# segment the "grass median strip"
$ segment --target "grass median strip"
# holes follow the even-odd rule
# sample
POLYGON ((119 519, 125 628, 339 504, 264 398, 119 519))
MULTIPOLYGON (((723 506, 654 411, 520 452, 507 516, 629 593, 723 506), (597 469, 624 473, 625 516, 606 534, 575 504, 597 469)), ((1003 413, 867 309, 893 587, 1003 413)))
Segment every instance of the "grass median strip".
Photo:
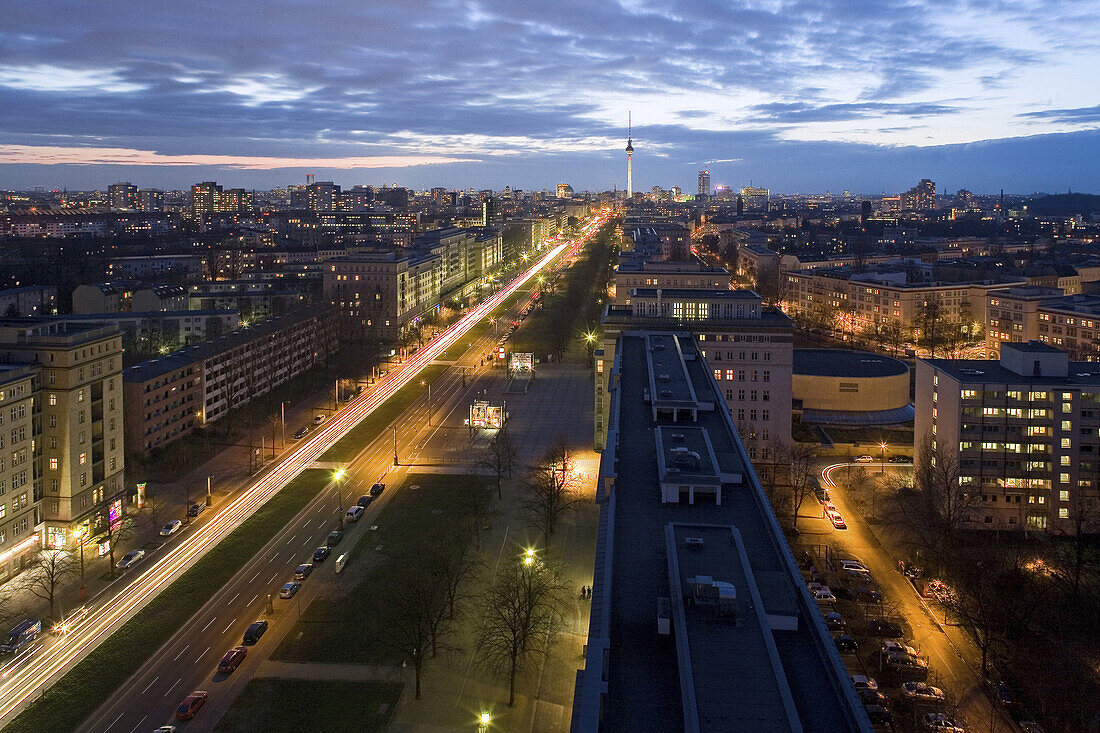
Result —
POLYGON ((121 685, 222 586, 319 492, 332 476, 328 471, 311 469, 302 473, 227 536, 139 612, 53 685, 5 728, 6 733, 35 733, 76 729, 111 694, 121 685))
POLYGON ((245 733, 267 731, 324 731, 328 733, 371 733, 384 730, 401 693, 403 684, 359 681, 253 678, 215 727, 215 733, 245 733))

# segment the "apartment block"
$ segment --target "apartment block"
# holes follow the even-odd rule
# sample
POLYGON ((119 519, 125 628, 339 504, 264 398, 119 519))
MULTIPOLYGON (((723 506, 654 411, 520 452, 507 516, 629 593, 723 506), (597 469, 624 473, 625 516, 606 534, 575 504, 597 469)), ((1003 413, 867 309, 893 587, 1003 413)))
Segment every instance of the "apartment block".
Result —
POLYGON ((1012 289, 1004 293, 991 294, 988 299, 988 324, 986 344, 989 353, 995 355, 1004 342, 1023 342, 1035 340, 1066 350, 1073 360, 1100 361, 1100 293, 1091 292, 1067 295, 1059 288, 1028 287, 1012 289))
MULTIPOLYGON (((104 522, 123 511, 124 423, 121 371, 122 365, 122 336, 114 325, 28 318, 0 320, 0 363, 28 365, 38 370, 33 427, 33 455, 28 433, 26 448, 7 446, 4 454, 27 471, 27 476, 35 481, 35 498, 41 502, 41 539, 52 548, 69 545, 74 528, 82 527, 94 535, 102 528, 104 522)), ((18 434, 18 442, 21 447, 25 436, 18 434)))
POLYGON ((1022 529, 1073 534, 1077 531, 1094 532, 1100 529, 1100 373, 1095 363, 1071 362, 1067 353, 1036 340, 1023 343, 1001 343, 999 360, 918 359, 916 374, 916 462, 937 461, 950 474, 957 460, 957 481, 965 496, 961 501, 964 526, 974 529, 1022 529))
POLYGON ((629 305, 631 292, 636 288, 717 290, 729 287, 729 273, 725 268, 707 266, 697 262, 656 262, 646 258, 639 258, 627 256, 621 256, 613 277, 613 303, 620 305, 629 305))
POLYGON ((610 304, 603 315, 604 340, 602 354, 596 357, 596 409, 595 442, 598 450, 604 446, 607 422, 607 355, 614 354, 616 341, 625 332, 637 329, 662 330, 693 335, 712 373, 734 422, 753 446, 760 445, 761 454, 752 458, 768 459, 772 445, 790 443, 791 425, 793 350, 793 321, 777 308, 763 305, 762 298, 752 291, 634 288, 628 306, 610 304))
POLYGON ((42 511, 40 482, 34 480, 33 464, 35 460, 32 447, 34 432, 34 398, 38 377, 38 368, 32 365, 6 365, 0 365, 0 583, 5 581, 24 567, 41 546, 42 511))
POLYGON ((125 429, 126 449, 130 454, 145 455, 191 433, 202 422, 203 380, 203 361, 196 355, 185 349, 126 369, 123 375, 123 397, 125 405, 125 429))

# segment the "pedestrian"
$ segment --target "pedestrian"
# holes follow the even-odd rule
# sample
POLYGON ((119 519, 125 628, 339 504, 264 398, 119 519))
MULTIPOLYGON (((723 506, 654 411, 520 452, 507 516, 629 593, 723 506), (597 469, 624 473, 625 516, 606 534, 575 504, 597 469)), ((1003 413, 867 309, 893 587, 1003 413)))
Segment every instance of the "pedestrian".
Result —
POLYGON ((580 598, 583 599, 585 598, 585 586, 582 585, 581 594, 580 593, 580 598))

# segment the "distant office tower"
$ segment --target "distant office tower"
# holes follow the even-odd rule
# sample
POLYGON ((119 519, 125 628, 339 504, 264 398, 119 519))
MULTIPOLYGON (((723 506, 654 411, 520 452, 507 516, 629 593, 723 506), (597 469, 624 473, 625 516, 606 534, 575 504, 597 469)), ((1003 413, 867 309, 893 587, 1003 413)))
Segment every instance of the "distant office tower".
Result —
POLYGON ((138 187, 129 182, 120 182, 109 186, 108 191, 111 207, 115 209, 139 209, 138 191, 138 187))
POLYGON ((574 191, 571 185, 564 183, 559 183, 557 186, 557 197, 563 199, 573 198, 574 191))
POLYGON ((744 205, 744 211, 755 213, 766 213, 768 210, 768 204, 770 196, 770 190, 766 188, 748 186, 741 188, 740 195, 744 205))
POLYGON ((974 205, 973 193, 965 189, 961 189, 956 193, 956 198, 959 205, 964 208, 972 208, 974 205))
POLYGON ((868 200, 861 201, 861 223, 865 224, 870 217, 873 211, 872 201, 868 200))
POLYGON ((314 211, 333 211, 337 209, 340 201, 340 187, 332 182, 317 182, 307 185, 308 199, 308 208, 314 211))
POLYGON ((347 211, 364 211, 370 208, 374 200, 375 196, 374 188, 370 186, 357 185, 341 194, 342 208, 347 211))
POLYGON ((704 168, 699 171, 698 176, 698 194, 701 196, 710 196, 710 174, 708 169, 704 168))
POLYGON ((192 218, 201 219, 204 214, 215 211, 223 188, 215 182, 210 181, 194 184, 191 189, 191 208, 192 218))
POLYGON ((215 211, 226 212, 239 212, 251 210, 252 198, 251 193, 242 188, 225 189, 216 197, 215 204, 215 211))
POLYGON ((159 212, 163 210, 163 192, 157 189, 143 189, 138 191, 138 207, 140 211, 147 212, 159 212))
POLYGON ((911 211, 929 211, 935 209, 935 199, 936 195, 935 184, 931 179, 922 179, 918 184, 901 195, 901 206, 902 210, 911 211))
POLYGON ((632 183, 632 155, 634 151, 632 143, 632 124, 629 112, 628 115, 628 141, 625 150, 627 154, 628 163, 627 168, 627 199, 632 198, 633 194, 632 183))
POLYGON ((502 218, 499 202, 493 196, 486 196, 482 202, 482 226, 493 226, 500 223, 502 218))

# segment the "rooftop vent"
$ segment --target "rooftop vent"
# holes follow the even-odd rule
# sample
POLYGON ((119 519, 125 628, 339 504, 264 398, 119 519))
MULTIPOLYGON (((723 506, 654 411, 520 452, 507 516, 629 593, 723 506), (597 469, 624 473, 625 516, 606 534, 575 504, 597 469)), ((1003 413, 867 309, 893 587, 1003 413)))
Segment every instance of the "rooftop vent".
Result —
POLYGON ((685 442, 686 438, 685 434, 681 433, 674 433, 671 437, 673 441, 678 442, 685 442))

